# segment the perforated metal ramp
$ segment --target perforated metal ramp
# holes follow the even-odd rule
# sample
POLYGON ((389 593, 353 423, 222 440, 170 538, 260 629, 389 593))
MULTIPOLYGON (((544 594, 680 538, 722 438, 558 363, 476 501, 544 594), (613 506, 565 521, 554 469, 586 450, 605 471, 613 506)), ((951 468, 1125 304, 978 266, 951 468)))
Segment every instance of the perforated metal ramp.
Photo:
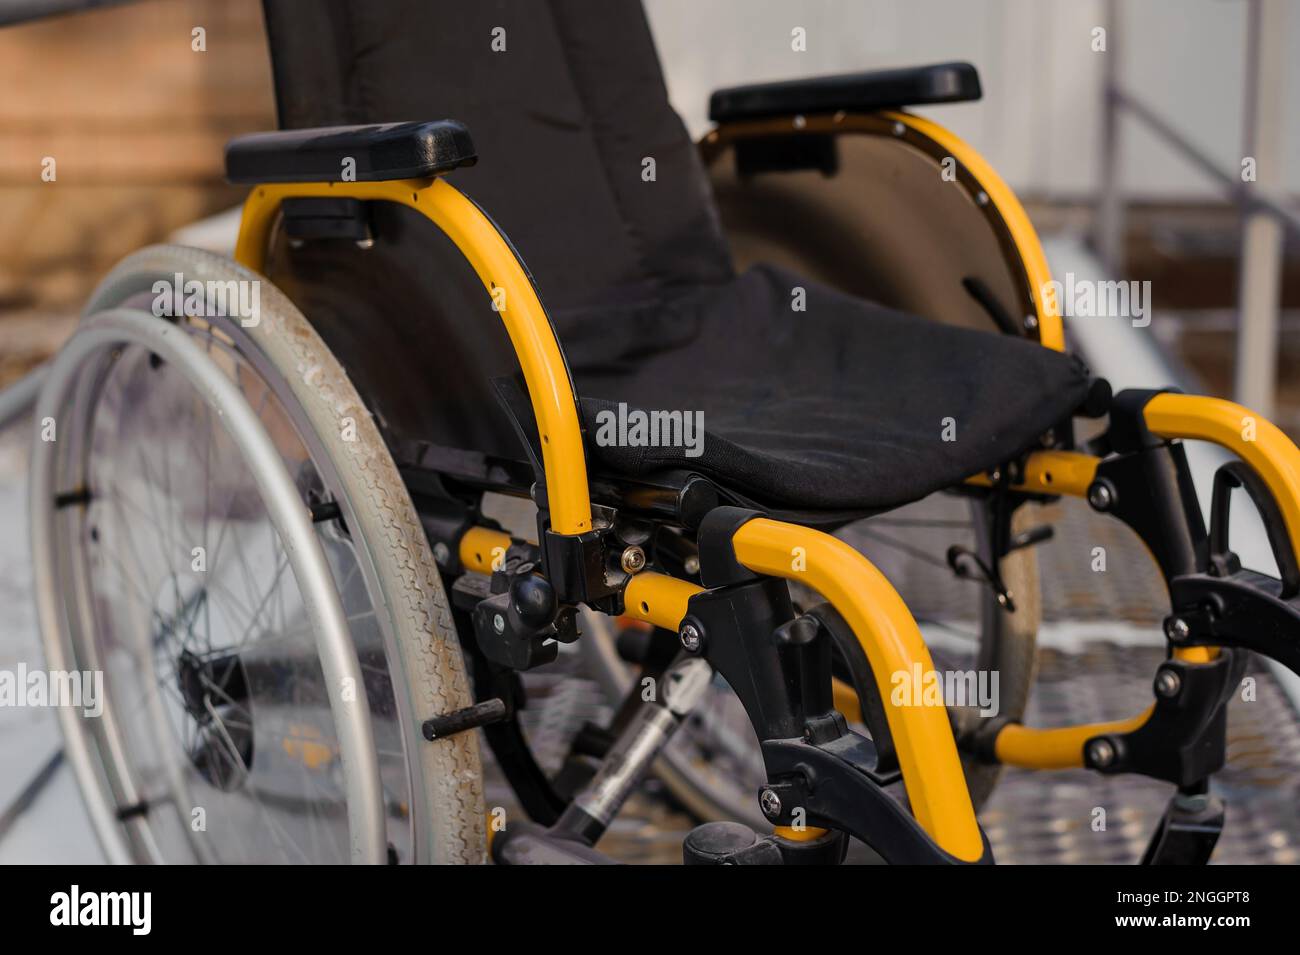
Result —
MULTIPOLYGON (((980 817, 999 863, 1066 864, 1132 864, 1141 856, 1173 790, 1170 785, 1132 776, 1109 777, 1085 770, 1042 772, 1008 769, 980 817), (1094 819, 1103 819, 1104 829, 1094 829, 1094 819)), ((1255 702, 1234 698, 1229 715, 1228 765, 1214 777, 1212 791, 1227 801, 1226 825, 1213 859, 1214 863, 1300 863, 1300 730, 1295 709, 1267 668, 1256 660, 1248 673, 1255 681, 1255 702)), ((1162 649, 1090 641, 1077 652, 1048 649, 1040 654, 1040 672, 1026 723, 1038 726, 1064 725, 1133 715, 1151 702, 1151 676, 1164 656, 1162 649)))

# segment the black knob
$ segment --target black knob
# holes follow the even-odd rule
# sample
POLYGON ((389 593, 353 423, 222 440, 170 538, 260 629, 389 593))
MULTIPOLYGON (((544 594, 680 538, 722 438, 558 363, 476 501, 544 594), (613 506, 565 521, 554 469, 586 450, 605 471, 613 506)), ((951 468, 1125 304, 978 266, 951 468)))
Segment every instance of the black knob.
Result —
POLYGON ((548 580, 535 575, 528 575, 514 578, 511 587, 511 606, 521 623, 531 630, 537 630, 550 625, 555 617, 558 605, 554 589, 548 580))

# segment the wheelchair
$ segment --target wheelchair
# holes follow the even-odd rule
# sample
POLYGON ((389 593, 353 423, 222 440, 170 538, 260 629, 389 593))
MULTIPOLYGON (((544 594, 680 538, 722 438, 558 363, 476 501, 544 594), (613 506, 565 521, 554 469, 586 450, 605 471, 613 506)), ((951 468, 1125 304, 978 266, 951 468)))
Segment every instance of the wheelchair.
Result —
POLYGON ((994 859, 975 812, 1004 766, 1143 774, 1175 789, 1143 862, 1208 862, 1225 812, 1207 786, 1225 759, 1226 707, 1252 650, 1300 671, 1300 452, 1274 425, 1227 401, 1157 389, 1116 393, 1069 354, 1045 256, 1017 198, 968 144, 910 108, 979 98, 976 69, 957 63, 747 86, 712 95, 713 130, 695 145, 670 107, 644 13, 633 0, 520 4, 504 12, 463 4, 265 1, 281 131, 239 137, 226 148, 227 179, 250 187, 233 258, 169 245, 135 252, 105 277, 42 387, 35 415, 57 438, 33 443, 30 505, 39 620, 51 669, 104 671, 107 700, 99 718, 60 708, 67 753, 108 860, 118 862, 608 863, 597 843, 652 768, 701 819, 681 850, 688 864, 836 864, 856 839, 890 863, 982 864, 994 859), (1077 496, 1136 532, 1168 585, 1167 646, 1147 710, 1115 722, 1044 729, 1021 723, 1034 672, 1043 502, 1077 496), (898 693, 901 680, 939 674, 912 610, 878 566, 833 533, 906 513, 961 529, 942 561, 974 585, 978 670, 1001 675, 997 714, 898 693), (543 771, 521 726, 526 673, 552 664, 574 642, 614 697, 610 723, 583 735, 560 773, 543 771), (1279 577, 1243 568, 1227 540, 1233 490, 1243 488, 1264 518, 1279 577), (1207 523, 1190 477, 1183 440, 1213 441, 1238 456, 1216 474, 1207 523), (485 800, 480 740, 490 749, 522 810, 511 814, 485 800), (521 504, 525 527, 490 517, 492 501, 521 504), (725 730, 734 766, 713 761, 725 730))

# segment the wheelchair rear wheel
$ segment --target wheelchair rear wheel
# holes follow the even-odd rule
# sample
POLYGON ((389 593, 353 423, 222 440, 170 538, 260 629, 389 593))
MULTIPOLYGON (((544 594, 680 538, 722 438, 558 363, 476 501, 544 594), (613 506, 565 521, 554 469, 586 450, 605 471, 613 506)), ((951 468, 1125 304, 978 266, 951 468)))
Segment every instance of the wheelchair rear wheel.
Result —
POLYGON ((57 411, 58 451, 47 449, 32 500, 55 500, 37 576, 52 582, 42 626, 48 657, 76 670, 104 672, 103 712, 97 719, 62 713, 69 755, 110 860, 197 862, 481 862, 486 852, 481 771, 473 733, 430 744, 420 736, 423 718, 471 704, 463 661, 428 544, 407 492, 376 427, 338 362, 296 308, 266 280, 223 257, 181 247, 156 247, 131 255, 104 280, 86 310, 91 319, 78 336, 110 323, 179 330, 191 344, 168 359, 150 348, 148 336, 95 351, 80 347, 57 411), (269 491, 235 431, 234 414, 212 401, 189 363, 217 369, 243 396, 292 483, 325 558, 321 567, 342 608, 340 632, 358 678, 349 689, 333 686, 339 667, 320 649, 308 585, 295 562, 294 539, 279 532, 269 491), (260 300, 255 323, 204 307, 202 315, 156 318, 159 291, 195 281, 208 290, 252 283, 260 300), (378 851, 358 852, 354 775, 372 768, 378 851), (348 726, 364 726, 365 738, 348 753, 348 726), (351 698, 364 713, 358 721, 339 716, 351 698))

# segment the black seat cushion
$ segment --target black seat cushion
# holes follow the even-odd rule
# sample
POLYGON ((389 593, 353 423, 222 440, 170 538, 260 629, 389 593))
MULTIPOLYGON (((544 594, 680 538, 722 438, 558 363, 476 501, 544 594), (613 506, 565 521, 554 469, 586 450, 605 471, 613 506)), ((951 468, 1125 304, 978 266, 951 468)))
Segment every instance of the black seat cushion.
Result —
MULTIPOLYGON (((298 0, 264 0, 281 122, 287 129, 451 116, 472 130, 480 161, 451 180, 485 208, 519 249, 552 316, 576 380, 597 464, 636 475, 677 464, 706 473, 757 502, 797 509, 874 510, 916 499, 1018 453, 1078 405, 1087 376, 1073 361, 1025 341, 957 329, 882 309, 766 268, 736 277, 698 153, 669 103, 648 25, 638 0, 558 0, 431 3, 426 0, 321 0, 305 18, 298 0), (600 400, 659 410, 702 410, 707 434, 700 458, 686 458, 684 449, 594 446, 600 400), (807 288, 807 312, 791 311, 791 287, 807 288), (942 441, 946 417, 955 421, 956 441, 942 441), (508 52, 497 52, 491 39, 504 28, 508 52)), ((376 245, 361 255, 349 242, 282 249, 273 273, 316 326, 393 436, 521 458, 525 454, 488 381, 517 370, 506 336, 453 247, 413 210, 394 206, 373 210, 376 245)))
POLYGON ((1090 379, 1079 360, 1020 339, 949 326, 874 305, 807 282, 784 270, 759 266, 733 281, 668 300, 627 307, 602 331, 582 313, 566 312, 556 317, 580 395, 590 454, 604 468, 639 477, 668 467, 693 469, 761 504, 790 508, 874 511, 901 505, 998 465, 1023 452, 1081 405, 1090 379), (602 411, 616 412, 619 401, 629 410, 703 412, 704 437, 698 458, 685 447, 603 445, 598 442, 602 411), (807 311, 792 311, 792 289, 805 288, 807 311))

